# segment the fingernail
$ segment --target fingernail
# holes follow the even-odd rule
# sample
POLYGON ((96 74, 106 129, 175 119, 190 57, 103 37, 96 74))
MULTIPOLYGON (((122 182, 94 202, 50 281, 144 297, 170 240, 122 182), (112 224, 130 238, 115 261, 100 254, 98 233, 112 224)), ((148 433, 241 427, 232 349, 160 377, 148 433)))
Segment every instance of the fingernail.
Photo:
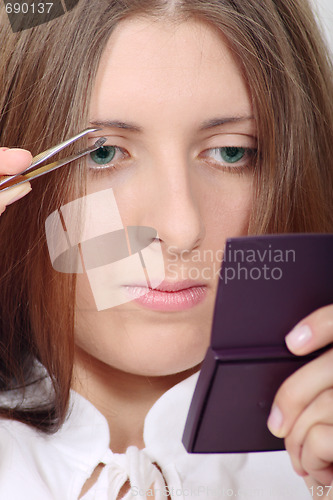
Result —
POLYGON ((287 344, 287 346, 293 348, 297 349, 304 346, 312 337, 312 332, 309 326, 307 325, 302 325, 297 327, 296 327, 286 336, 285 340, 287 344))
POLYGON ((271 410, 267 423, 268 426, 270 431, 275 435, 279 437, 278 435, 283 423, 283 416, 281 411, 278 407, 278 406, 274 405, 271 410))

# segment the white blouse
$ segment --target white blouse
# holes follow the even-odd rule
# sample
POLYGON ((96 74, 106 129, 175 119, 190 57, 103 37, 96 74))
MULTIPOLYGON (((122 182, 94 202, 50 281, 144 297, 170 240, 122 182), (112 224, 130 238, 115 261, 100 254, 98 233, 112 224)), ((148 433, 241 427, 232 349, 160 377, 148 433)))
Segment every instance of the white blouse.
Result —
POLYGON ((129 447, 124 455, 111 452, 112 440, 106 419, 92 404, 76 392, 71 391, 70 411, 65 422, 59 431, 52 435, 46 435, 22 423, 5 419, 0 419, 0 499, 31 500, 76 500, 79 496, 83 486, 98 464, 105 464, 95 484, 81 499, 86 500, 116 500, 121 487, 129 480, 131 486, 123 498, 127 500, 146 500, 155 495, 156 500, 167 500, 169 495, 172 500, 220 500, 232 498, 238 499, 304 500, 312 497, 303 480, 294 473, 288 455, 285 451, 244 454, 188 454, 181 442, 185 421, 197 378, 195 374, 170 389, 155 403, 146 416, 144 427, 144 438, 145 448, 141 450, 133 446, 129 447))

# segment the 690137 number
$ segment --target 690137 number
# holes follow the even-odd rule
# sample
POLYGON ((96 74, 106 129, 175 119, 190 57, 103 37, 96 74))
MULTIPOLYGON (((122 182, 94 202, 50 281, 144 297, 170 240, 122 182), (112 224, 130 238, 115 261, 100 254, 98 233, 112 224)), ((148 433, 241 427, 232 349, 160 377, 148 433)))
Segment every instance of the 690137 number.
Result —
POLYGON ((6 14, 28 14, 29 12, 33 14, 37 13, 42 14, 46 13, 49 14, 53 6, 53 2, 51 3, 38 2, 34 3, 20 3, 17 2, 13 3, 6 3, 6 14))

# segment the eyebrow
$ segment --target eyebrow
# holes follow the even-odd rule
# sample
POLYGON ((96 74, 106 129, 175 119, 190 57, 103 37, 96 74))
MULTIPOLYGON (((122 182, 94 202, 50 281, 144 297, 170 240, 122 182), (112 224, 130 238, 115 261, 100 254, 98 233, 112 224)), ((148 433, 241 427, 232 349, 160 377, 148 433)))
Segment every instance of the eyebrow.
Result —
POLYGON ((130 123, 126 123, 121 121, 101 120, 96 120, 89 123, 92 125, 101 128, 115 128, 124 129, 128 130, 132 132, 143 132, 143 128, 137 125, 130 123))
MULTIPOLYGON (((123 129, 127 130, 131 132, 141 133, 145 130, 138 125, 131 123, 126 123, 121 121, 115 120, 95 120, 91 122, 90 121, 91 125, 101 128, 114 128, 123 129)), ((210 129, 230 123, 236 123, 246 121, 254 120, 254 116, 233 116, 235 117, 230 117, 214 118, 206 121, 201 124, 199 130, 202 131, 210 129)))
POLYGON ((246 121, 254 120, 254 116, 237 116, 233 117, 228 117, 216 118, 203 122, 200 127, 200 131, 206 130, 209 129, 227 124, 232 123, 236 123, 246 121))

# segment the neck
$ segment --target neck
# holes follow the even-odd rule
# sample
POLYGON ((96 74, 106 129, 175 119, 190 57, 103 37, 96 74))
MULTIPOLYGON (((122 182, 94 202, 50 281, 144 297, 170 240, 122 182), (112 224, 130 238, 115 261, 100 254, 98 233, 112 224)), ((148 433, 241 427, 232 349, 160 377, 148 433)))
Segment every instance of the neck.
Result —
POLYGON ((132 374, 114 368, 92 357, 78 347, 76 347, 72 388, 88 400, 104 415, 108 422, 110 431, 112 451, 116 453, 124 453, 129 446, 134 445, 140 449, 144 448, 143 434, 144 420, 149 410, 161 395, 175 385, 197 371, 198 367, 179 373, 165 376, 155 377, 132 374))

